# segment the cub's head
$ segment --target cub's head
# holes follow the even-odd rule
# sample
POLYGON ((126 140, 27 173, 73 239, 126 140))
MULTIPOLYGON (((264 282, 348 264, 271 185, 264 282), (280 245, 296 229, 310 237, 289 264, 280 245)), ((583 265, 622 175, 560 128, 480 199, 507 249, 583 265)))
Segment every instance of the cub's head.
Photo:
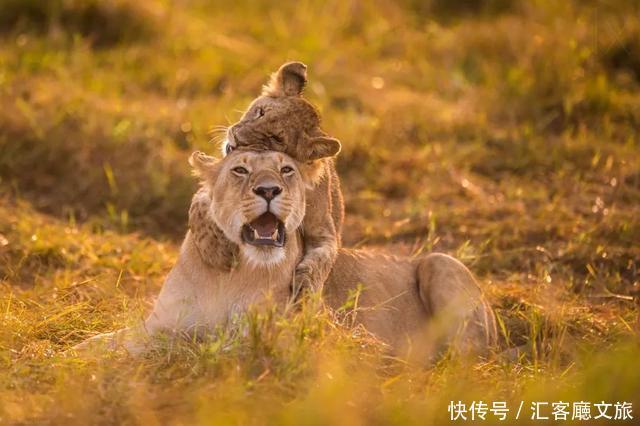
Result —
POLYGON ((255 152, 239 149, 221 160, 216 159, 199 152, 193 153, 189 161, 211 194, 212 202, 209 214, 228 239, 239 246, 244 258, 253 264, 274 265, 285 259, 285 249, 288 239, 295 238, 294 234, 302 223, 305 213, 305 181, 295 161, 286 154, 272 151, 255 152))
POLYGON ((314 106, 301 96, 307 81, 306 66, 299 62, 290 62, 283 65, 272 75, 269 83, 264 87, 262 95, 254 100, 239 122, 229 127, 226 139, 223 144, 223 155, 228 154, 238 148, 244 147, 256 150, 273 150, 285 153, 301 162, 306 162, 337 155, 341 147, 339 140, 326 135, 320 128, 320 115, 314 106))

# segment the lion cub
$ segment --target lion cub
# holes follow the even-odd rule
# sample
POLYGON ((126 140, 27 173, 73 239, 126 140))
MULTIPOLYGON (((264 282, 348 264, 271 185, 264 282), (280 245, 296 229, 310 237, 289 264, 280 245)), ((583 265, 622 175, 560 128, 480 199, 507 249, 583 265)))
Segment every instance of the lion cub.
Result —
MULTIPOLYGON (((336 139, 328 136, 320 127, 320 116, 316 108, 301 95, 307 81, 306 66, 299 62, 291 62, 283 65, 272 75, 269 83, 264 86, 262 95, 254 100, 239 122, 229 127, 223 149, 225 155, 238 148, 260 151, 267 150, 283 152, 296 160, 302 172, 310 179, 306 190, 307 210, 301 230, 305 249, 303 258, 296 268, 292 284, 292 297, 297 297, 301 291, 320 291, 334 264, 341 241, 341 233, 344 217, 344 203, 333 157, 339 153, 342 144, 336 139)), ((219 268, 232 268, 236 247, 219 237, 221 233, 205 214, 209 201, 204 193, 198 192, 193 199, 189 217, 189 225, 194 235, 197 246, 203 259, 212 266, 219 268)))

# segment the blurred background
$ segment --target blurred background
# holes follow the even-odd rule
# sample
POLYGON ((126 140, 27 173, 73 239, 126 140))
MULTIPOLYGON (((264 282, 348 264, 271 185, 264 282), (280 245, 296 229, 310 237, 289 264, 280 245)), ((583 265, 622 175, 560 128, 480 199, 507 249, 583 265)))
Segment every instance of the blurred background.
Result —
POLYGON ((640 3, 635 0, 373 0, 284 1, 124 0, 0 0, 0 276, 7 295, 6 312, 20 308, 1 339, 6 362, 34 353, 40 355, 124 322, 126 301, 155 294, 185 232, 189 201, 197 186, 185 159, 196 149, 218 154, 221 134, 211 129, 235 123, 269 77, 285 60, 300 60, 308 65, 309 84, 304 94, 321 109, 325 131, 343 141, 337 164, 346 198, 345 244, 383 246, 407 253, 436 250, 455 254, 477 273, 519 345, 541 330, 554 337, 562 326, 572 335, 603 345, 618 336, 637 332, 640 245, 640 3), (549 311, 544 303, 561 300, 575 308, 549 311), (55 298, 51 289, 73 288, 71 299, 55 298), (103 307, 102 314, 71 301, 103 307))
POLYGON ((139 231, 161 239, 179 240, 184 233, 187 207, 195 186, 185 159, 194 149, 217 153, 210 129, 235 122, 271 72, 288 59, 308 63, 310 84, 305 94, 323 111, 325 129, 344 143, 338 164, 347 198, 346 243, 415 241, 431 233, 431 244, 449 251, 468 241, 479 251, 545 247, 585 276, 588 262, 604 263, 631 285, 637 280, 635 242, 639 241, 640 168, 637 130, 640 124, 640 7, 636 1, 557 1, 479 0, 282 2, 278 6, 262 1, 1 0, 0 131, 0 178, 3 192, 27 201, 40 212, 123 232, 139 231))
POLYGON ((509 239, 513 246, 533 246, 600 228, 607 243, 637 240, 638 173, 638 144, 636 132, 640 122, 640 10, 637 1, 525 1, 511 0, 283 2, 276 7, 270 2, 82 0, 4 0, 0 1, 1 61, 0 173, 3 190, 24 199, 43 213, 127 232, 138 231, 179 240, 184 232, 188 203, 195 186, 185 159, 192 150, 219 151, 211 141, 211 127, 235 122, 271 72, 286 60, 301 60, 309 65, 308 97, 322 109, 325 129, 345 145, 338 164, 347 196, 349 245, 365 239, 408 239, 424 235, 431 221, 442 230, 442 244, 509 239))

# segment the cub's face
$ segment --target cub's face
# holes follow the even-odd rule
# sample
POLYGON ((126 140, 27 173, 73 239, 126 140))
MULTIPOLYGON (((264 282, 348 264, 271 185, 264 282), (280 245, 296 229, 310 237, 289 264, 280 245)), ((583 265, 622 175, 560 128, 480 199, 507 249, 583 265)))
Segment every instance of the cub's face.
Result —
POLYGON ((320 128, 320 116, 315 107, 301 96, 306 81, 306 66, 298 62, 283 64, 277 72, 272 75, 270 83, 264 87, 263 94, 254 100, 239 122, 229 127, 223 146, 223 156, 240 147, 255 150, 272 150, 285 153, 300 162, 308 162, 337 155, 341 148, 340 142, 336 139, 327 136, 320 128))
POLYGON ((314 107, 306 100, 298 96, 260 96, 252 102, 240 121, 229 127, 223 149, 225 155, 237 148, 246 147, 253 149, 275 150, 286 153, 296 159, 298 154, 297 143, 308 134, 319 128, 320 118, 314 107))
POLYGON ((305 214, 305 184, 295 161, 286 154, 270 151, 258 152, 238 150, 219 161, 200 153, 192 155, 191 162, 209 188, 212 195, 212 206, 210 213, 217 225, 229 240, 239 245, 241 252, 251 263, 273 265, 285 259, 285 247, 287 242, 301 225, 305 214))

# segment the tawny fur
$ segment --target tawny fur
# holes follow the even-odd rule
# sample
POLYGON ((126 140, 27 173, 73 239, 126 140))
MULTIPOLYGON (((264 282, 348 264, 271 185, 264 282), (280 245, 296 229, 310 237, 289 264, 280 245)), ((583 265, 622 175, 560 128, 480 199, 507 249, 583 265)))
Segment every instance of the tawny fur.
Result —
MULTIPOLYGON (((167 278, 152 312, 143 326, 97 336, 81 344, 80 349, 100 342, 115 345, 120 344, 135 354, 146 347, 149 337, 161 331, 192 333, 201 329, 210 330, 254 306, 268 306, 268 300, 282 308, 289 300, 289 283, 303 252, 301 237, 298 230, 305 213, 305 182, 309 179, 290 157, 276 152, 237 152, 217 163, 205 155, 194 155, 192 163, 204 181, 203 188, 209 192, 211 202, 206 213, 222 232, 222 238, 238 246, 237 264, 228 272, 205 263, 198 249, 192 232, 188 232, 181 248, 179 259, 167 278), (276 179, 283 188, 280 203, 270 208, 286 225, 286 242, 283 248, 267 248, 259 257, 240 237, 241 226, 264 212, 265 207, 251 189, 267 178, 276 179), (250 174, 241 180, 231 170, 239 165, 250 169, 250 174), (293 176, 277 178, 284 164, 295 168, 293 176)), ((362 288, 352 313, 353 319, 388 345, 393 353, 421 362, 426 361, 445 344, 466 351, 486 351, 496 339, 495 317, 469 270, 457 260, 443 254, 432 254, 418 258, 397 257, 372 251, 340 249, 336 261, 323 289, 323 299, 331 309, 340 308, 361 284, 362 288)), ((224 250, 212 250, 214 256, 225 256, 224 250)))
MULTIPOLYGON (((292 282, 292 290, 296 295, 305 290, 320 291, 331 269, 341 243, 341 235, 344 218, 344 202, 333 158, 340 150, 340 141, 328 136, 321 128, 320 115, 315 107, 302 96, 303 89, 307 82, 306 66, 298 61, 285 64, 271 76, 271 81, 263 88, 263 94, 254 100, 239 122, 229 128, 224 151, 240 148, 247 148, 255 150, 272 150, 285 153, 297 160, 312 178, 307 182, 308 188, 306 194, 308 209, 302 227, 305 251, 303 258, 297 267, 292 282)), ((197 245, 207 263, 210 254, 226 244, 216 239, 216 233, 210 224, 192 216, 202 217, 201 197, 197 194, 190 210, 190 229, 196 237, 197 245)), ((229 257, 223 260, 216 260, 211 266, 227 268, 233 264, 233 249, 227 246, 229 257)))
POLYGON ((189 212, 189 226, 194 244, 198 250, 201 257, 204 260, 211 266, 220 270, 231 270, 237 262, 239 254, 239 249, 238 245, 225 238, 222 231, 208 215, 208 211, 212 203, 211 193, 207 187, 204 186, 193 196, 189 212), (217 241, 213 245, 212 241, 217 241))

